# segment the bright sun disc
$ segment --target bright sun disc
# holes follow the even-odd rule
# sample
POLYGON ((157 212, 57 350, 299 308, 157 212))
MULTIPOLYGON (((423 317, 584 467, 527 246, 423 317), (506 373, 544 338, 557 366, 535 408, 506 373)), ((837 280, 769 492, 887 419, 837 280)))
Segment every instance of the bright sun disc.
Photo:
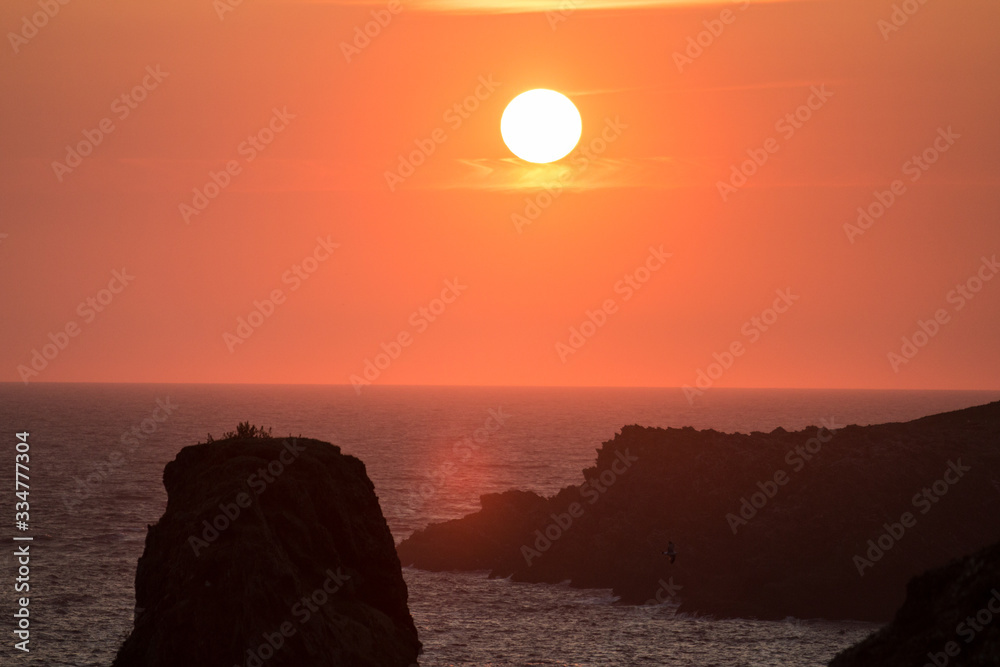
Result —
POLYGON ((501 118, 501 134, 505 143, 514 154, 527 161, 537 163, 547 163, 555 161, 569 154, 579 141, 582 131, 582 120, 578 110, 569 98, 555 91, 544 89, 533 89, 518 95, 508 104, 501 118))

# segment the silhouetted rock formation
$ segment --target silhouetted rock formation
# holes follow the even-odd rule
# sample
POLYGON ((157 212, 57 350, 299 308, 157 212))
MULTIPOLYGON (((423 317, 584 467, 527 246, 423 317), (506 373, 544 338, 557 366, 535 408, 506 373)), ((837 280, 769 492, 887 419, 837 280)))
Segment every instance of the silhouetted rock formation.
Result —
POLYGON ((407 590, 389 530, 363 463, 331 444, 309 439, 234 438, 184 448, 163 472, 169 502, 163 517, 149 529, 136 574, 136 619, 132 633, 119 650, 114 667, 234 667, 408 666, 415 662, 421 645, 407 605, 407 590))
POLYGON ((926 573, 910 581, 905 602, 889 625, 860 643, 842 652, 830 663, 830 667, 884 667, 888 665, 934 666, 959 665, 963 667, 994 667, 1000 664, 1000 542, 973 555, 953 561, 945 566, 926 573))
POLYGON ((627 427, 599 450, 595 467, 584 470, 584 484, 566 488, 550 499, 523 490, 483 496, 481 512, 419 530, 397 547, 403 564, 431 570, 485 570, 520 581, 559 583, 567 580, 579 587, 609 587, 626 602, 637 603, 679 595, 682 610, 731 617, 888 620, 903 601, 906 581, 917 573, 984 546, 1000 535, 1000 513, 994 511, 999 497, 992 478, 1000 468, 1000 402, 903 423, 807 429, 792 433, 779 428, 770 433, 726 434, 710 430, 627 427), (673 567, 662 554, 670 538, 677 543, 679 554, 673 567))

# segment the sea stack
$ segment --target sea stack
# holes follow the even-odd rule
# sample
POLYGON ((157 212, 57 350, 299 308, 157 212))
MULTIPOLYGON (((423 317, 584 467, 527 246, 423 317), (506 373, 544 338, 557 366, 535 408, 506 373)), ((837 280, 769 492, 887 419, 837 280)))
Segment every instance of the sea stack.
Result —
POLYGON ((329 443, 303 438, 234 437, 184 448, 164 469, 163 481, 168 495, 167 510, 155 526, 150 526, 135 577, 136 613, 133 630, 118 652, 113 667, 244 667, 326 666, 407 667, 415 663, 421 646, 407 604, 407 589, 391 535, 363 463, 329 443))

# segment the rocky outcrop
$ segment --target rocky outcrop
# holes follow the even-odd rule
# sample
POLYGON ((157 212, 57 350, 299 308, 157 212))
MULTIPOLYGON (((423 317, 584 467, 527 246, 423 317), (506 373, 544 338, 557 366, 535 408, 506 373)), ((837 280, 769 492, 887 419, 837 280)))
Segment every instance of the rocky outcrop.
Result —
POLYGON ((679 599, 682 610, 727 617, 853 619, 886 622, 903 601, 906 582, 914 575, 984 546, 1000 535, 1000 513, 995 512, 1000 477, 1000 402, 908 422, 861 427, 833 423, 796 432, 729 434, 708 430, 627 427, 599 449, 595 466, 584 471, 582 484, 565 488, 550 499, 523 490, 483 496, 481 512, 419 530, 397 547, 403 564, 431 570, 489 570, 492 576, 532 582, 569 582, 580 587, 610 588, 627 603, 679 599), (673 566, 662 553, 672 538, 680 552, 673 566))
POLYGON ((421 646, 407 604, 407 590, 389 530, 362 461, 340 453, 339 447, 312 439, 234 438, 186 447, 165 467, 163 479, 168 495, 167 510, 155 526, 150 526, 135 578, 137 612, 133 630, 118 652, 114 667, 344 666, 405 667, 415 662, 421 646))
POLYGON ((1000 666, 1000 542, 971 556, 955 560, 947 565, 919 576, 908 583, 906 599, 890 624, 860 643, 842 652, 830 663, 830 667, 883 667, 887 665, 990 667, 1000 666))

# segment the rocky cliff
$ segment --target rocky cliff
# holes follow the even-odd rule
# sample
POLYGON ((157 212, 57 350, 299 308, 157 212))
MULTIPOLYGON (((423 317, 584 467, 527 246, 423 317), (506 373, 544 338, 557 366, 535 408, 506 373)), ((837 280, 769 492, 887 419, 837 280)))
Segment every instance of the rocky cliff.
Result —
POLYGON ((830 667, 883 667, 887 665, 901 665, 945 667, 950 664, 965 667, 994 667, 1000 664, 1000 542, 977 553, 921 575, 908 583, 906 601, 889 625, 859 644, 842 652, 830 663, 830 667))
POLYGON ((994 511, 1000 492, 1000 402, 903 423, 843 427, 833 415, 826 425, 795 432, 728 434, 707 430, 627 427, 598 450, 596 464, 583 472, 583 481, 547 499, 523 490, 483 496, 481 512, 419 530, 397 547, 403 564, 431 570, 482 570, 521 581, 557 583, 568 580, 577 587, 609 587, 627 603, 680 601, 682 610, 728 617, 888 620, 903 601, 906 582, 916 574, 987 545, 1000 535, 1000 514, 994 511), (674 565, 662 554, 671 539, 679 552, 674 565))
POLYGON ((407 605, 407 590, 389 530, 363 463, 332 445, 313 439, 234 438, 186 447, 165 468, 163 479, 168 495, 167 510, 155 526, 150 526, 135 578, 137 612, 133 630, 118 652, 114 667, 344 666, 405 667, 416 661, 420 645, 407 605))

